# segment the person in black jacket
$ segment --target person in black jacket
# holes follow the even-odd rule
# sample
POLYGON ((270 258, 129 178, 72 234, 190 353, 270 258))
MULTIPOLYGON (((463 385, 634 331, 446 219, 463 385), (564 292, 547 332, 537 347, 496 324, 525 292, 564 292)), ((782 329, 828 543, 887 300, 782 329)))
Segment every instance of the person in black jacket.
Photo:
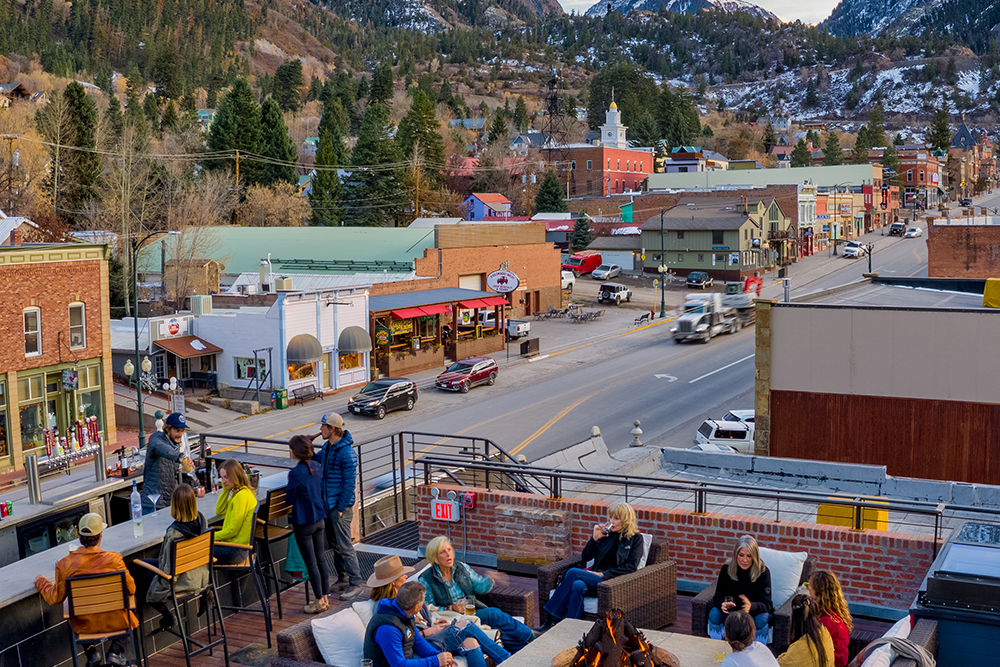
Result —
POLYGON ((771 595, 771 575, 759 553, 757 542, 752 535, 743 535, 735 546, 732 556, 720 570, 712 609, 709 613, 708 624, 709 637, 722 640, 723 625, 728 614, 734 610, 741 610, 753 617, 757 637, 765 641, 769 635, 769 628, 774 610, 771 595))
POLYGON ((322 493, 322 472, 320 464, 312 460, 313 448, 311 440, 301 435, 292 436, 289 445, 291 456, 299 462, 288 474, 286 489, 286 503, 292 507, 291 518, 295 539, 305 564, 316 599, 303 608, 307 615, 329 610, 329 576, 324 555, 326 546, 325 529, 326 510, 322 493))
POLYGON ((550 618, 547 627, 565 618, 582 618, 584 597, 596 595, 597 585, 602 581, 636 571, 643 554, 644 546, 643 539, 638 530, 635 511, 628 503, 615 503, 608 510, 608 524, 594 524, 592 537, 588 541, 582 553, 581 561, 585 563, 592 559, 594 563, 586 569, 572 568, 567 571, 558 587, 544 607, 550 618))

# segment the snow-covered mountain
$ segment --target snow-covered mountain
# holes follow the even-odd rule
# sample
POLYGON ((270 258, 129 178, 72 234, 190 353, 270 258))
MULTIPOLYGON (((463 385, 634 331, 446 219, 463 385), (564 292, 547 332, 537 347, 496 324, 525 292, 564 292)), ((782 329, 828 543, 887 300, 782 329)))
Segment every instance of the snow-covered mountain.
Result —
POLYGON ((600 0, 586 11, 587 16, 604 16, 609 10, 624 14, 634 10, 658 11, 661 7, 675 13, 687 13, 692 14, 702 10, 720 10, 728 12, 744 12, 753 16, 769 20, 779 21, 778 17, 771 12, 745 0, 600 0))
POLYGON ((943 0, 842 0, 823 24, 833 34, 842 36, 863 34, 876 35, 887 29, 891 32, 899 32, 916 25, 931 11, 943 3, 943 0))

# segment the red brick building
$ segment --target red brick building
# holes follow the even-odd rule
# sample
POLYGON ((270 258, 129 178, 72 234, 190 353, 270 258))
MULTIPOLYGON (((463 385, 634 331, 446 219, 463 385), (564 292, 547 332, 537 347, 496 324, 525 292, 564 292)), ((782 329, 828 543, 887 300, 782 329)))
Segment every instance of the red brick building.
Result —
POLYGON ((653 172, 654 164, 653 148, 629 148, 626 139, 627 127, 621 124, 621 117, 616 105, 613 101, 608 111, 605 125, 601 126, 600 144, 579 143, 539 151, 546 162, 553 163, 568 198, 586 196, 601 196, 641 191, 648 175, 653 172))
POLYGON ((22 469, 24 454, 46 455, 46 434, 64 437, 77 419, 94 416, 109 445, 116 441, 110 356, 108 266, 109 246, 92 244, 42 244, 27 246, 16 245, 0 247, 0 281, 5 287, 5 298, 0 301, 0 449, 0 473, 22 469))
POLYGON ((908 208, 921 207, 930 208, 938 206, 941 202, 942 186, 942 167, 941 163, 930 148, 922 145, 904 145, 896 147, 900 165, 900 172, 895 184, 900 188, 903 198, 901 205, 908 208))

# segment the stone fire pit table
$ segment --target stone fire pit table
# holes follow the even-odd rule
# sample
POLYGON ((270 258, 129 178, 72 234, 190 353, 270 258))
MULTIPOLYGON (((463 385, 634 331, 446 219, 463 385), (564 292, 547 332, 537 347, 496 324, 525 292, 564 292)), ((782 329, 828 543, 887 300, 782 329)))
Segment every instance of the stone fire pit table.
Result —
MULTIPOLYGON (((503 663, 503 667, 550 667, 552 659, 560 652, 566 649, 575 647, 581 639, 593 625, 593 621, 573 619, 565 619, 503 663)), ((644 634, 651 645, 666 649, 678 657, 681 667, 718 667, 719 663, 715 657, 717 652, 729 655, 732 651, 726 642, 676 633, 647 630, 643 629, 644 634)))

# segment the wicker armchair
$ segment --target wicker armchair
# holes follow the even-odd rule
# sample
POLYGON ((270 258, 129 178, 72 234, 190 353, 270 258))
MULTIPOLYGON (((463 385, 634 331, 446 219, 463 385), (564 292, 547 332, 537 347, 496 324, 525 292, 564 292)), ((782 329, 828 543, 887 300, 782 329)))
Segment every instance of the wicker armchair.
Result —
MULTIPOLYGON (((907 639, 914 643, 928 650, 933 656, 937 657, 938 651, 938 622, 930 619, 919 619, 910 631, 907 639)), ((897 656, 895 660, 891 663, 891 667, 917 667, 917 662, 913 659, 897 656)), ((871 653, 865 650, 852 657, 848 667, 859 667, 871 653)), ((854 642, 854 632, 851 636, 852 650, 854 642)), ((873 639, 878 639, 881 635, 877 635, 873 639)))
MULTIPOLYGON (((633 573, 620 576, 597 584, 598 615, 585 613, 584 618, 595 621, 598 616, 612 609, 621 609, 629 621, 638 628, 657 630, 673 623, 677 616, 677 564, 669 558, 669 548, 666 542, 653 540, 651 544, 645 567, 633 573)), ((551 591, 555 590, 562 577, 570 568, 582 566, 579 555, 538 568, 538 588, 540 601, 548 601, 551 591)), ((540 609, 540 619, 543 624, 549 618, 542 605, 540 609)))
MULTIPOLYGON (((699 593, 692 601, 691 619, 692 625, 691 634, 695 636, 708 637, 708 616, 716 590, 717 582, 713 581, 710 585, 699 593)), ((779 608, 775 610, 772 640, 772 650, 777 656, 787 650, 789 644, 788 640, 791 617, 791 598, 779 608)), ((803 564, 802 572, 799 578, 800 583, 805 582, 816 568, 816 560, 810 556, 803 564)))

